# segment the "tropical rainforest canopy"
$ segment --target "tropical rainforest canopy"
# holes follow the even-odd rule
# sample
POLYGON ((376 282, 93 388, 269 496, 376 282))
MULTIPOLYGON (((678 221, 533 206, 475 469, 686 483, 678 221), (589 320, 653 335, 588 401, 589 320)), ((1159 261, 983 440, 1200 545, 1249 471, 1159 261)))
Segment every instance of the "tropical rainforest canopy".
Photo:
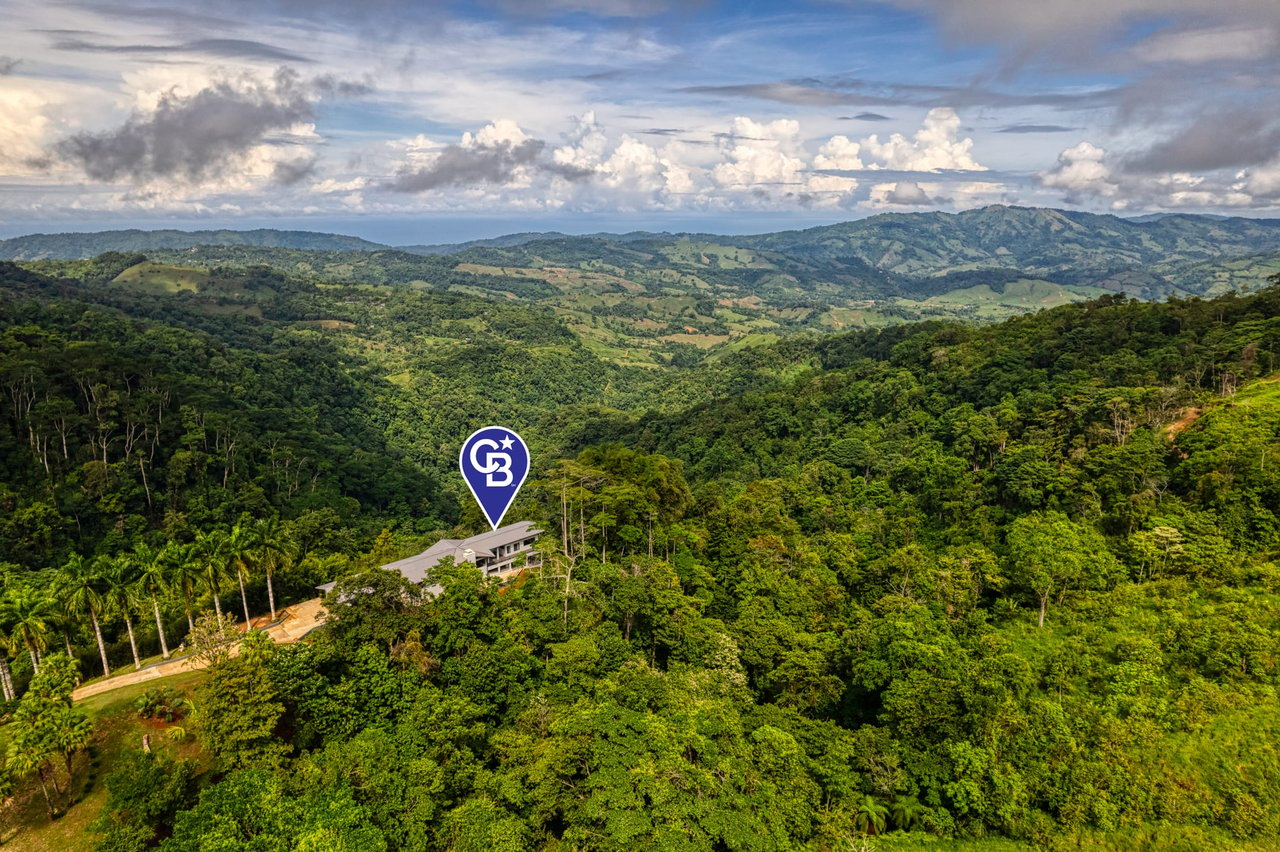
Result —
POLYGON ((940 320, 820 337, 802 335, 720 357, 638 367, 600 353, 546 306, 403 286, 323 285, 270 266, 213 268, 197 290, 122 286, 137 256, 105 255, 73 266, 0 264, 0 621, 5 639, 5 793, 35 795, 51 815, 75 810, 91 721, 69 698, 73 684, 187 645, 212 661, 190 700, 152 690, 143 710, 194 732, 195 744, 121 748, 103 780, 102 810, 82 848, 192 850, 752 850, 902 848, 1266 849, 1280 833, 1280 571, 1280 285, 1250 295, 1144 303, 1115 294, 978 327, 940 320), (535 453, 530 481, 506 519, 538 522, 543 565, 500 587, 470 565, 440 564, 435 597, 376 566, 484 526, 453 467, 462 437, 494 421, 520 430, 535 453), (266 614, 337 578, 328 623, 303 642, 278 647, 254 633, 235 657, 217 651, 217 612, 266 614))

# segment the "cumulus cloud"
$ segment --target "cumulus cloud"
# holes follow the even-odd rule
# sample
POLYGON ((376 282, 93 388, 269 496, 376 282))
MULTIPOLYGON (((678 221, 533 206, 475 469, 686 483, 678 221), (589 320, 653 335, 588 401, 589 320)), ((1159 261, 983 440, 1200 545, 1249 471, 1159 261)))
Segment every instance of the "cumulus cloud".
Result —
POLYGON ((1280 154, 1270 161, 1252 169, 1237 174, 1232 189, 1246 193, 1254 200, 1265 202, 1273 202, 1280 199, 1280 154))
POLYGON ((1085 141, 1062 152, 1055 167, 1037 174, 1037 180, 1044 187, 1061 190, 1069 204, 1097 200, 1108 202, 1113 209, 1160 208, 1164 209, 1262 206, 1269 202, 1280 187, 1280 160, 1273 160, 1274 166, 1240 171, 1234 175, 1212 176, 1173 171, 1156 174, 1136 174, 1128 168, 1126 159, 1110 156, 1107 150, 1085 141))
POLYGON ((977 162, 972 155, 973 139, 959 137, 961 122, 955 111, 947 106, 929 110, 917 132, 910 138, 896 132, 883 141, 876 133, 859 141, 853 141, 843 135, 832 136, 819 150, 813 161, 814 169, 833 172, 886 169, 906 172, 985 171, 986 167, 977 162))
POLYGON ((546 146, 544 141, 527 137, 513 122, 501 121, 488 126, 474 136, 468 132, 464 134, 461 143, 446 146, 433 155, 429 163, 421 166, 402 166, 385 188, 399 192, 426 192, 442 188, 488 184, 505 184, 514 182, 536 163, 546 146))
POLYGON ((50 123, 44 111, 47 102, 40 92, 0 88, 0 163, 8 174, 21 170, 28 170, 30 161, 42 157, 41 141, 48 131, 50 123))
POLYGON ((862 147, 860 143, 852 141, 844 135, 837 135, 829 139, 819 150, 813 161, 813 168, 821 170, 861 170, 865 167, 860 155, 862 147))
MULTIPOLYGON (((423 137, 407 141, 394 178, 382 188, 402 192, 424 192, 451 187, 461 192, 439 197, 440 204, 534 204, 543 208, 599 209, 754 208, 780 205, 829 206, 848 204, 859 182, 848 176, 815 173, 802 143, 800 123, 789 118, 763 122, 743 115, 735 118, 712 151, 673 140, 658 148, 629 134, 610 135, 591 110, 578 117, 562 143, 554 147, 529 135, 512 120, 495 121, 476 134, 465 133, 461 142, 443 146, 423 137)), ((822 147, 824 163, 849 166, 858 146, 830 142, 822 147)))
POLYGON ((0 55, 0 76, 11 75, 19 64, 21 60, 6 56, 0 55))
POLYGON ((385 184, 385 188, 396 192, 421 193, 448 187, 473 187, 487 185, 528 185, 535 175, 544 174, 574 181, 586 180, 596 172, 596 166, 587 153, 578 161, 564 157, 547 156, 547 142, 528 136, 514 121, 503 119, 491 123, 475 134, 465 131, 460 142, 439 148, 422 139, 410 152, 410 162, 401 166, 393 179, 385 184))
POLYGON ((1120 186, 1113 178, 1111 169, 1106 162, 1107 151, 1086 141, 1065 150, 1059 155, 1057 164, 1054 168, 1038 173, 1038 180, 1045 187, 1063 190, 1068 200, 1078 203, 1081 199, 1091 197, 1114 198, 1119 194, 1120 186))
POLYGON ((724 188, 739 190, 757 188, 763 185, 799 184, 806 164, 800 155, 800 124, 792 119, 779 119, 768 122, 758 122, 748 117, 738 116, 733 121, 731 131, 722 138, 721 150, 726 160, 712 168, 712 176, 716 184, 724 188))
POLYGON ((592 111, 578 118, 565 143, 551 150, 510 122, 496 122, 476 137, 442 151, 421 139, 415 161, 401 165, 393 188, 445 185, 461 163, 469 168, 456 185, 489 185, 538 194, 550 203, 587 205, 612 204, 628 208, 703 205, 759 207, 796 204, 805 207, 846 207, 857 204, 858 172, 908 175, 897 184, 887 183, 877 202, 908 207, 949 201, 908 176, 927 172, 952 182, 954 173, 986 171, 973 157, 971 139, 959 137, 960 121, 953 109, 937 108, 926 115, 919 130, 909 137, 897 133, 884 140, 874 135, 858 140, 841 134, 827 139, 812 154, 805 148, 800 121, 792 119, 761 120, 738 115, 724 134, 719 132, 713 156, 674 140, 660 149, 629 135, 611 138, 592 111), (579 180, 545 183, 559 176, 575 177, 579 180))
POLYGON ((936 203, 919 183, 912 181, 900 181, 892 186, 883 197, 886 204, 902 206, 928 206, 936 203))
MULTIPOLYGON (((64 138, 50 147, 48 155, 53 162, 75 166, 92 180, 145 182, 157 179, 174 179, 195 182, 225 175, 229 171, 242 165, 253 149, 271 142, 289 142, 289 135, 315 135, 308 123, 313 117, 317 92, 290 69, 281 69, 268 80, 245 74, 233 79, 217 80, 188 96, 173 89, 160 95, 153 111, 136 110, 120 127, 104 131, 84 131, 64 138)), ((286 167, 283 176, 297 174, 286 167)))
POLYGON ((916 171, 930 171, 942 169, 965 170, 986 170, 972 158, 973 139, 969 138, 959 139, 960 120, 953 108, 941 107, 929 111, 919 131, 910 140, 897 133, 882 143, 875 134, 868 138, 863 147, 869 156, 877 160, 886 168, 916 171))
POLYGON ((588 111, 577 119, 567 145, 556 148, 552 156, 553 163, 571 174, 590 175, 598 186, 613 190, 630 203, 642 203, 645 198, 658 201, 691 191, 693 186, 690 170, 671 157, 663 156, 653 147, 625 133, 614 146, 593 111, 588 111))

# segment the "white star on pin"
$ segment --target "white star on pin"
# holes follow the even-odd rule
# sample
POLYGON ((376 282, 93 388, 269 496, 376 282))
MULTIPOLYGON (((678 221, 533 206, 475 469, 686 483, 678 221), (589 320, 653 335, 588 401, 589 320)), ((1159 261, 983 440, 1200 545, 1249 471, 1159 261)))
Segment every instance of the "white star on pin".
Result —
POLYGON ((513 438, 508 434, 500 443, 502 449, 511 449, 514 443, 513 438))

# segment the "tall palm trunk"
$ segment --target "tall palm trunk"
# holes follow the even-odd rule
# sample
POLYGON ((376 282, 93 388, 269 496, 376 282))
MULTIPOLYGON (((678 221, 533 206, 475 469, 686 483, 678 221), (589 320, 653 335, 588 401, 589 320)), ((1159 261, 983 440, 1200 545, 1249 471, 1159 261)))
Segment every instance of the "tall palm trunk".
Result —
POLYGON ((247 633, 251 629, 250 616, 247 604, 247 597, 244 584, 243 575, 237 572, 237 577, 242 598, 242 603, 245 619, 245 629, 247 633))
POLYGON ((271 622, 274 623, 276 619, 276 608, 273 587, 272 577, 273 571, 269 566, 266 570, 267 589, 269 600, 269 605, 271 616, 271 622))
POLYGON ((28 647, 30 657, 33 667, 33 673, 39 673, 39 659, 34 648, 35 647, 28 647))
POLYGON ((193 612, 192 608, 190 590, 184 590, 184 602, 185 612, 188 622, 189 632, 194 630, 193 612))
POLYGON ((216 587, 210 589, 213 597, 218 624, 221 626, 223 622, 223 614, 218 593, 216 587))
POLYGON ((65 791, 58 777, 57 767, 51 757, 46 764, 53 786, 55 794, 59 797, 63 796, 67 790, 69 790, 73 779, 69 770, 65 791))
POLYGON ((152 599, 157 629, 162 650, 162 658, 167 660, 170 655, 161 615, 156 596, 152 595, 152 599))
POLYGON ((11 673, 8 660, 7 655, 0 655, 0 687, 6 701, 10 701, 15 698, 11 673))
POLYGON ((41 766, 37 768, 37 773, 38 778, 46 804, 46 808, 49 819, 51 820, 56 816, 56 812, 50 798, 44 774, 44 768, 41 766))
POLYGON ((64 642, 67 654, 69 658, 75 659, 75 656, 70 637, 68 632, 64 631, 63 630, 64 642))
POLYGON ((135 665, 135 671, 141 668, 139 655, 136 642, 133 628, 131 618, 127 610, 124 614, 133 657, 135 665))
POLYGON ((90 607, 91 620, 94 628, 97 643, 104 671, 104 677, 110 677, 110 670, 100 624, 93 607, 90 607))

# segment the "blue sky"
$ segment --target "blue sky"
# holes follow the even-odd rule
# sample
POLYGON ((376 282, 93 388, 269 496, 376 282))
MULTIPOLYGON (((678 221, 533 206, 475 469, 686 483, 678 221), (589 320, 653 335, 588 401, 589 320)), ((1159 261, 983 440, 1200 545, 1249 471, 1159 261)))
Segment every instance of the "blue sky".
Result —
POLYGON ((1073 207, 1129 215, 1168 210, 1276 216, 1280 179, 1280 4, 1267 0, 901 0, 827 2, 673 3, 662 0, 495 0, 483 3, 305 0, 115 0, 111 3, 4 0, 7 24, 0 38, 0 234, 120 227, 296 227, 339 231, 397 243, 449 241, 519 230, 693 230, 738 232, 800 227, 889 211, 956 210, 996 203, 1073 207))

